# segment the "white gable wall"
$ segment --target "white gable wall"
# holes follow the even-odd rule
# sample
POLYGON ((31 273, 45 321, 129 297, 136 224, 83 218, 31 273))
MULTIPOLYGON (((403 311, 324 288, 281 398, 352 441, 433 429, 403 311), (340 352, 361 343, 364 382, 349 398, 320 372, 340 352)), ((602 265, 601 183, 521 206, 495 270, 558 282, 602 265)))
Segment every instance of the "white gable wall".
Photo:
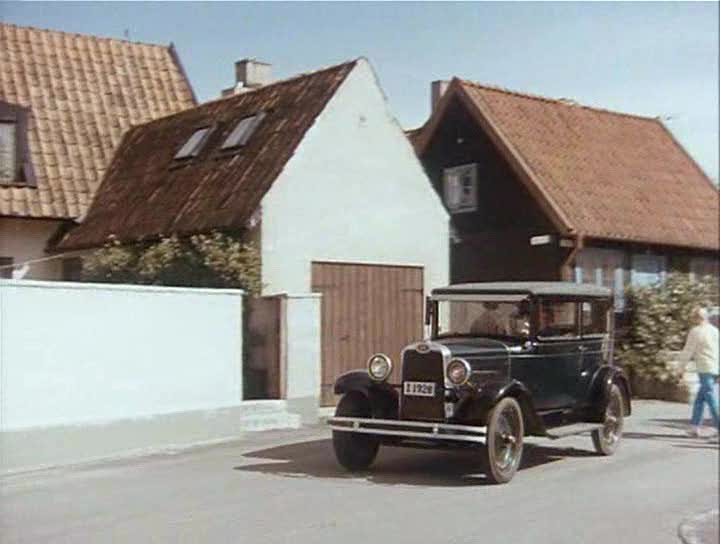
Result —
POLYGON ((311 261, 334 261, 424 266, 425 291, 448 283, 448 216, 425 174, 408 140, 391 114, 373 71, 368 62, 361 58, 308 132, 282 173, 263 199, 261 233, 263 293, 268 294, 281 292, 302 293, 311 291, 311 261))
MULTIPOLYGON (((51 237, 56 233, 62 222, 55 220, 11 218, 0 218, 0 257, 12 257, 15 264, 23 263, 27 261, 40 259, 50 256, 44 251, 51 237)), ((25 273, 23 279, 57 280, 61 279, 62 267, 61 258, 33 263, 25 273)))

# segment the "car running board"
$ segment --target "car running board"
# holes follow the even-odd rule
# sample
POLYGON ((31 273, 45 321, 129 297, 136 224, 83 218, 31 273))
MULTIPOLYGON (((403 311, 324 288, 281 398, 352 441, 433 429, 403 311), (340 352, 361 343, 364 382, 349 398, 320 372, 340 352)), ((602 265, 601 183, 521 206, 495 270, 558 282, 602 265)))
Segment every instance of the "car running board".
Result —
POLYGON ((593 423, 577 423, 574 424, 558 427, 546 431, 546 436, 553 440, 598 430, 603 428, 603 424, 593 423))

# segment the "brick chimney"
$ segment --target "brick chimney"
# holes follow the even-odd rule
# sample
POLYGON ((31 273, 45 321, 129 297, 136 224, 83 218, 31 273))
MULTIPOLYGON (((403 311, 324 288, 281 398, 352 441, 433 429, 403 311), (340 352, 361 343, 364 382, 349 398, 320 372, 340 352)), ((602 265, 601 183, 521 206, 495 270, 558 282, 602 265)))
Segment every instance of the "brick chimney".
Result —
POLYGON ((437 104, 447 89, 451 81, 445 80, 436 80, 431 83, 431 113, 436 109, 437 104))
POLYGON ((235 64, 235 70, 236 82, 234 86, 222 91, 223 97, 256 89, 272 82, 272 65, 255 59, 246 59, 238 60, 235 64))

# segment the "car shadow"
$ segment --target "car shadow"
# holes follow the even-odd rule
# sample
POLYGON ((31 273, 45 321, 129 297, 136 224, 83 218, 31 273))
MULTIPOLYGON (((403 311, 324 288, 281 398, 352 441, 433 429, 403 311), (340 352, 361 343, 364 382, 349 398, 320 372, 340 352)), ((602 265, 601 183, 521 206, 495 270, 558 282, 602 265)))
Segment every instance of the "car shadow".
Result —
MULTIPOLYGON (((263 473, 289 477, 364 479, 369 482, 384 485, 406 485, 451 487, 489 485, 481 465, 477 449, 449 450, 420 450, 407 448, 383 447, 372 467, 366 471, 351 473, 339 466, 334 456, 331 439, 322 439, 250 452, 243 455, 249 462, 233 468, 238 471, 263 473), (255 459, 271 460, 271 462, 253 463, 255 459)), ((595 457, 594 452, 569 448, 558 448, 526 444, 520 469, 524 471, 571 457, 595 457)))

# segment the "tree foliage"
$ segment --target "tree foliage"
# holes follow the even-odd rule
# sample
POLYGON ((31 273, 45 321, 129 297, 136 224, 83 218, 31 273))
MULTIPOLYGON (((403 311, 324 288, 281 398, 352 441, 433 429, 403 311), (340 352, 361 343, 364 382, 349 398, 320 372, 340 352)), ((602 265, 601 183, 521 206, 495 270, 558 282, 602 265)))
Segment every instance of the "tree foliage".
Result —
POLYGON ((630 289, 627 295, 631 314, 629 332, 619 347, 617 358, 633 377, 677 386, 682 380, 682 370, 669 368, 660 352, 668 350, 676 351, 682 349, 688 332, 692 326, 691 317, 691 310, 697 306, 707 307, 717 305, 718 295, 718 287, 717 280, 710 277, 697 281, 684 274, 673 274, 662 284, 654 286, 630 289))
POLYGON ((245 243, 239 238, 218 232, 182 238, 176 236, 162 237, 156 242, 122 246, 117 240, 111 240, 102 247, 83 259, 83 278, 89 281, 193 287, 240 288, 255 296, 261 291, 260 254, 254 243, 245 243))

